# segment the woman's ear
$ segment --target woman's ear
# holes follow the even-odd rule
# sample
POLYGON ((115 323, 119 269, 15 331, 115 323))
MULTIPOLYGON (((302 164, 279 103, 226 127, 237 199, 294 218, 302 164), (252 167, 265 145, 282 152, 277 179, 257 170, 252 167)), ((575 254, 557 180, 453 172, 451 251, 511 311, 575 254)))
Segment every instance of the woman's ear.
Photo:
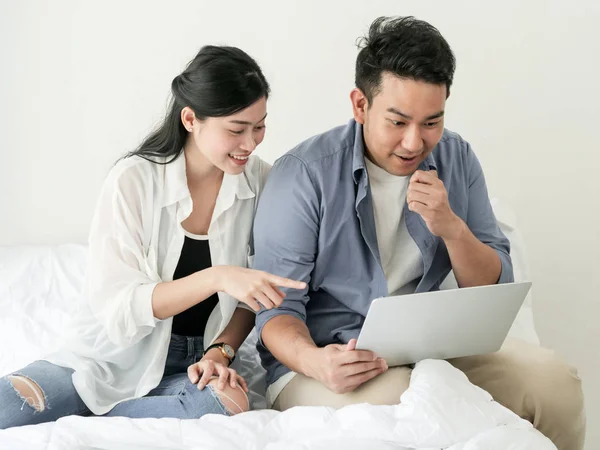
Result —
POLYGON ((195 131, 194 130, 194 126, 196 122, 195 114, 193 110, 188 106, 187 106, 182 109, 181 114, 181 120, 185 129, 189 132, 195 131))

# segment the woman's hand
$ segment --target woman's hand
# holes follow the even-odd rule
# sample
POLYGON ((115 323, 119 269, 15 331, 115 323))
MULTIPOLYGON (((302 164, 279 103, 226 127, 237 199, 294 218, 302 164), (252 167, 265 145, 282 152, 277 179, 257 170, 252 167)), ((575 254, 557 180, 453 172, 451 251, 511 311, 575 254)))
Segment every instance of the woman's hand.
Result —
POLYGON ((189 379, 193 384, 197 384, 198 389, 202 390, 209 382, 213 376, 218 376, 218 383, 217 385, 219 390, 224 390, 228 383, 234 389, 239 385, 247 394, 248 390, 246 382, 234 369, 227 367, 228 362, 223 355, 217 356, 215 354, 209 355, 210 351, 198 362, 189 366, 187 371, 189 379))
POLYGON ((234 266, 215 266, 218 270, 217 283, 219 290, 225 292, 240 301, 246 304, 255 311, 259 311, 261 306, 267 309, 272 309, 281 305, 286 295, 278 288, 281 287, 296 289, 302 289, 306 288, 306 283, 277 276, 266 272, 234 266))

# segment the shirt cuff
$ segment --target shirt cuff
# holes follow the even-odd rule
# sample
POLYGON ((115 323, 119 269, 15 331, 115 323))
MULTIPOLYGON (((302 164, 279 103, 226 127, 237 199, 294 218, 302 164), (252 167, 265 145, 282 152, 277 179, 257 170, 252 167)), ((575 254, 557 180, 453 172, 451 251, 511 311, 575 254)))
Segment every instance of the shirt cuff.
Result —
POLYGON ((498 250, 496 250, 501 262, 501 271, 499 279, 497 283, 498 284, 510 283, 514 282, 514 276, 512 264, 510 256, 503 252, 498 250))
POLYGON ((154 283, 144 284, 137 287, 134 292, 131 308, 132 317, 136 327, 141 327, 145 326, 154 327, 160 320, 154 317, 152 305, 152 297, 154 289, 158 283, 154 283))
POLYGON ((304 323, 306 322, 306 317, 300 313, 294 310, 289 309, 285 310, 279 308, 268 310, 261 310, 257 315, 257 321, 256 325, 258 337, 258 341, 262 346, 266 348, 262 340, 262 331, 267 322, 273 318, 277 316, 286 315, 298 318, 300 320, 304 323))

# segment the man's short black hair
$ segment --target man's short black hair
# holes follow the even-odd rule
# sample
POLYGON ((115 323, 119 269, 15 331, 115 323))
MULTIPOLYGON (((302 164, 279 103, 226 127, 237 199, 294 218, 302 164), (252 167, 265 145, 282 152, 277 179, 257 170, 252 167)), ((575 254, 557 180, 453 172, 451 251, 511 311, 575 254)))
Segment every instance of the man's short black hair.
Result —
POLYGON ((356 60, 355 83, 371 103, 374 96, 380 91, 382 74, 388 72, 401 78, 407 78, 434 84, 445 84, 449 95, 455 69, 455 58, 449 45, 437 29, 427 22, 408 17, 379 17, 371 25, 367 36, 362 37, 359 42, 360 51, 356 60))

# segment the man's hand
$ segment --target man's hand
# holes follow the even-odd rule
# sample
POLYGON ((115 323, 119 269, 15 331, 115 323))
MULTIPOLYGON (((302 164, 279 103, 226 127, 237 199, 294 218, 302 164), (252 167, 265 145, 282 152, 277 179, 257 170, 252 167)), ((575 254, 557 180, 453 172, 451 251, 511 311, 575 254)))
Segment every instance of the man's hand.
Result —
POLYGON ((310 355, 306 355, 311 361, 311 370, 307 375, 318 380, 334 393, 341 394, 353 391, 359 386, 389 369, 387 363, 382 358, 378 358, 373 352, 365 350, 355 350, 357 339, 352 339, 347 345, 337 344, 331 344, 322 348, 313 348, 310 355))
POLYGON ((431 233, 445 240, 457 240, 462 237, 466 228, 466 224, 453 212, 449 204, 447 192, 443 183, 438 177, 436 171, 423 171, 417 170, 411 178, 407 192, 407 201, 409 210, 417 213, 422 217, 431 233))

